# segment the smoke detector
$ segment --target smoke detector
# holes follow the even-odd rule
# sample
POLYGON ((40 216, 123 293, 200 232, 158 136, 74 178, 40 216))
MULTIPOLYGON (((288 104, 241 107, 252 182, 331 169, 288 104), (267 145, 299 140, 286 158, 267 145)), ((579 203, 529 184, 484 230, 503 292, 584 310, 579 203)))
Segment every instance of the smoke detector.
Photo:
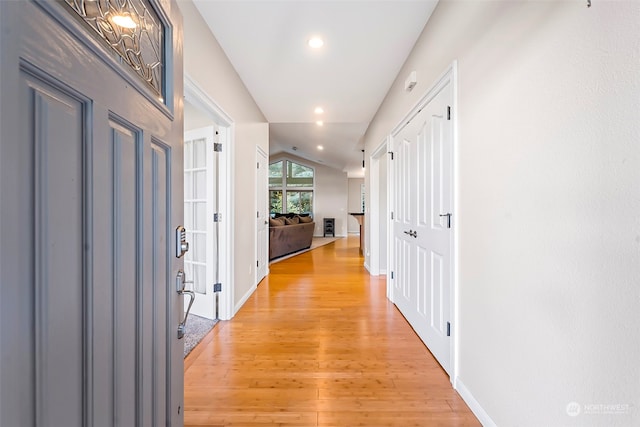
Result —
POLYGON ((416 86, 417 82, 417 75, 416 71, 412 71, 408 77, 405 81, 405 90, 409 92, 410 91, 416 86))

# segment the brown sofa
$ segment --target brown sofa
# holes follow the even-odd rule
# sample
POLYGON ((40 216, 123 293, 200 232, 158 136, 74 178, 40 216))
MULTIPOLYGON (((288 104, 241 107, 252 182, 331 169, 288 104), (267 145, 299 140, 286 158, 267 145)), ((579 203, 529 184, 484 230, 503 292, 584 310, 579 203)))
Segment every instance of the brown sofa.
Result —
POLYGON ((269 259, 272 260, 279 257, 311 247, 315 224, 312 220, 312 222, 300 223, 288 225, 270 225, 269 230, 269 259))

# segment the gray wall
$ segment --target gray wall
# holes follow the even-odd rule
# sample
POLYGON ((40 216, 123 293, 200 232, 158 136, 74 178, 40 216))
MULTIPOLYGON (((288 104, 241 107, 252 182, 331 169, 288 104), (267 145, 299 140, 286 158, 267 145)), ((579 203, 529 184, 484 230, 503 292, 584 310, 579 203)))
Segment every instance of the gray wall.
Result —
POLYGON ((456 325, 459 356, 456 384, 472 403, 499 426, 551 426, 640 425, 640 285, 640 30, 640 3, 633 1, 597 1, 588 9, 585 1, 568 2, 508 1, 441 1, 368 130, 365 150, 372 151, 453 61, 458 60, 457 157, 458 208, 454 215, 458 236, 458 321, 456 325), (585 413, 601 405, 620 405, 621 414, 585 413), (415 69, 419 82, 410 94, 403 89, 404 79, 415 69), (577 401, 582 413, 575 417, 568 416, 567 405, 577 401))

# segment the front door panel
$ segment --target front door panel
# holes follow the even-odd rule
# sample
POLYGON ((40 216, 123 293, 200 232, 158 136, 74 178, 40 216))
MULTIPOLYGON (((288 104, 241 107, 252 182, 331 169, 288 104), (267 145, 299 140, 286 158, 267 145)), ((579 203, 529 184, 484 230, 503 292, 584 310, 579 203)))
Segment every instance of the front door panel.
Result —
MULTIPOLYGON (((0 197, 2 208, 0 262, 0 324, 2 355, 0 362, 0 426, 141 426, 182 425, 182 343, 175 332, 182 313, 182 298, 176 292, 174 278, 183 261, 174 257, 175 243, 170 231, 182 222, 182 115, 180 103, 172 110, 154 102, 126 68, 122 68, 83 25, 68 13, 64 2, 0 2, 1 47, 0 114, 0 197)), ((182 100, 181 56, 173 49, 166 64, 176 100, 182 100)), ((173 21, 173 34, 180 39, 180 24, 175 3, 167 1, 162 6, 173 21)))
POLYGON ((81 424, 83 420, 83 354, 87 345, 83 330, 83 285, 84 281, 83 260, 83 241, 86 233, 82 226, 84 199, 82 190, 84 155, 83 142, 84 102, 23 72, 20 79, 20 94, 29 101, 29 113, 25 119, 33 133, 29 146, 25 147, 34 161, 31 188, 33 199, 30 211, 34 220, 34 227, 30 234, 34 244, 33 258, 23 260, 34 266, 33 289, 34 347, 25 355, 32 355, 36 387, 39 392, 35 413, 37 422, 58 425, 67 420, 81 424), (67 223, 81 226, 66 227, 67 223))

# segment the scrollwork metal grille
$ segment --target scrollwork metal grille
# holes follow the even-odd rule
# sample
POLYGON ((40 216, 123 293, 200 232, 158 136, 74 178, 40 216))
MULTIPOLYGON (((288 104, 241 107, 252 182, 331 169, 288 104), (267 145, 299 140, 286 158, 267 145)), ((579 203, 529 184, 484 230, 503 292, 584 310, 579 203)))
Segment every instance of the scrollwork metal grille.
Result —
POLYGON ((118 54, 122 61, 127 64, 151 87, 161 100, 163 100, 164 59, 163 48, 165 29, 163 24, 158 15, 147 1, 143 0, 62 0, 66 5, 118 54))

